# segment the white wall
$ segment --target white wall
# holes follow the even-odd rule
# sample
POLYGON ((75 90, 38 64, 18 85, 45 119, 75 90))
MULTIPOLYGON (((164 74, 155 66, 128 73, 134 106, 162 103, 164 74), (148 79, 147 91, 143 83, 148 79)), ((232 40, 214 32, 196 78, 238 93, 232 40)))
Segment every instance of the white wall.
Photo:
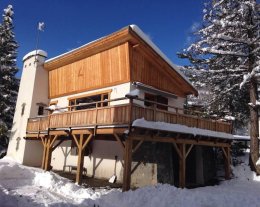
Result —
MULTIPOLYGON (((115 166, 116 164, 116 174, 119 181, 122 177, 122 169, 123 151, 121 147, 117 141, 112 141, 94 140, 92 146, 92 155, 84 157, 84 166, 87 170, 88 176, 94 176, 100 178, 105 178, 109 179, 114 173, 115 166), (115 156, 118 156, 118 160, 119 161, 115 162, 115 156)), ((64 142, 58 147, 53 151, 52 155, 51 164, 55 170, 64 170, 69 171, 68 165, 77 166, 77 161, 78 157, 75 155, 71 155, 71 141, 64 142)))
POLYGON ((42 102, 48 104, 48 73, 43 67, 43 62, 45 61, 45 57, 37 55, 37 62, 35 56, 36 55, 30 55, 24 62, 23 70, 21 79, 14 117, 7 154, 9 156, 21 163, 26 164, 30 163, 34 166, 39 166, 41 161, 40 154, 43 152, 38 150, 41 146, 41 142, 31 143, 33 142, 24 140, 26 132, 27 121, 29 117, 36 117, 38 110, 37 102, 42 102), (25 105, 24 115, 21 115, 22 111, 22 104, 26 104, 25 105))
MULTIPOLYGON (((72 97, 86 95, 98 92, 102 93, 104 91, 108 90, 112 90, 110 97, 110 99, 113 99, 125 97, 126 94, 130 92, 130 83, 125 83, 123 84, 117 85, 100 89, 88 91, 80 93, 74 94, 56 98, 51 99, 50 102, 57 101, 58 101, 57 105, 61 107, 65 107, 69 105, 69 101, 68 99, 72 97)), ((130 101, 126 100, 120 100, 122 101, 111 102, 110 104, 112 105, 128 103, 130 101)))
MULTIPOLYGON (((171 98, 167 97, 168 99, 168 105, 183 109, 184 107, 184 103, 185 105, 186 98, 179 97, 175 98, 171 98)), ((145 93, 147 92, 140 90, 139 91, 139 98, 144 99, 145 93)), ((143 101, 135 100, 134 99, 134 103, 138 104, 139 105, 144 107, 144 103, 143 101)), ((173 108, 170 108, 169 106, 168 111, 172 112, 176 112, 177 111, 173 108)), ((131 91, 136 89, 136 87, 132 85, 131 86, 131 91)), ((180 110, 179 113, 183 113, 184 112, 180 110)), ((149 91, 148 93, 150 93, 149 91)))

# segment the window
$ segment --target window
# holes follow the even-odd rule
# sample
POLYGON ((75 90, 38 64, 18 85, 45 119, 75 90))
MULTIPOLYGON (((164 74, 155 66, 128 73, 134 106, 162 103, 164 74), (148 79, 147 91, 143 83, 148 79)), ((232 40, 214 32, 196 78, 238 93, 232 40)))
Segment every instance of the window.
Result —
POLYGON ((45 103, 39 102, 41 103, 36 103, 37 107, 38 105, 38 110, 37 115, 40 116, 44 115, 44 109, 47 105, 45 103))
POLYGON ((168 99, 162 96, 158 95, 156 95, 145 93, 145 100, 148 100, 144 102, 144 105, 148 107, 154 107, 154 105, 156 104, 156 106, 156 108, 160 109, 161 110, 168 110, 168 107, 164 105, 168 105, 168 99), (158 104, 157 105, 156 103, 157 103, 165 104, 163 105, 158 104), (156 102, 155 103, 150 103, 152 102, 156 102), (151 102, 149 102, 150 100, 151 102))
POLYGON ((38 106, 38 115, 43 115, 44 113, 44 106, 38 106))
POLYGON ((24 102, 22 105, 21 116, 23 116, 24 115, 25 107, 26 104, 24 102))
POLYGON ((102 107, 108 106, 108 102, 97 103, 97 104, 92 102, 97 102, 104 101, 109 99, 109 94, 107 93, 101 93, 103 94, 92 95, 83 97, 73 98, 69 99, 69 106, 71 106, 78 105, 69 109, 72 110, 82 110, 91 108, 102 107), (87 103, 92 103, 94 104, 83 105, 87 103))

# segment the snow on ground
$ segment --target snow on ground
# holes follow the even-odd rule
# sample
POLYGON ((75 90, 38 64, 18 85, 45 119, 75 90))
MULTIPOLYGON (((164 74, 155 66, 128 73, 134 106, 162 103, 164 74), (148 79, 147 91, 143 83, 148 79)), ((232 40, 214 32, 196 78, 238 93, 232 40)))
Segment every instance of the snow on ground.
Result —
POLYGON ((95 206, 104 207, 138 207, 142 206, 147 207, 167 207, 171 206, 182 207, 203 207, 244 206, 248 207, 259 206, 260 200, 259 191, 260 193, 260 177, 251 172, 247 164, 243 162, 239 165, 233 168, 234 175, 232 180, 222 182, 220 185, 216 186, 203 187, 194 189, 179 189, 173 186, 160 184, 155 186, 146 187, 123 193, 119 190, 110 190, 100 189, 95 191, 90 188, 83 188, 51 172, 45 172, 40 169, 28 167, 18 164, 9 158, 0 159, 0 207, 12 207, 21 206, 25 207, 38 206, 86 206, 91 207, 95 206))

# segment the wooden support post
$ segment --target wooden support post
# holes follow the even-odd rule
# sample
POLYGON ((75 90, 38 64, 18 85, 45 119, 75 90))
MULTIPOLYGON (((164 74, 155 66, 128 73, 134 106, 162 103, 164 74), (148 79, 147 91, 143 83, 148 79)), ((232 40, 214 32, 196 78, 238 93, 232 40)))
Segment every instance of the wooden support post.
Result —
POLYGON ((47 144, 47 137, 41 137, 42 142, 43 146, 43 152, 42 161, 41 168, 44 169, 45 169, 45 160, 46 156, 47 144))
POLYGON ((44 170, 48 171, 51 170, 51 162, 52 150, 53 152, 52 146, 58 137, 58 135, 55 135, 52 139, 52 137, 50 134, 47 138, 46 148, 45 163, 44 170))
POLYGON ((123 151, 125 149, 125 145, 124 144, 121 140, 119 136, 116 134, 114 134, 114 138, 115 137, 117 141, 120 145, 122 148, 123 151))
POLYGON ((50 147, 51 149, 50 143, 51 145, 51 135, 50 135, 45 139, 47 139, 46 144, 46 150, 45 161, 44 170, 48 171, 50 170, 51 156, 51 151, 50 147))
POLYGON ((132 150, 133 154, 138 150, 144 141, 145 140, 140 140, 136 145, 133 150, 133 152, 132 150))
POLYGON ((230 147, 222 147, 223 152, 224 156, 222 157, 224 157, 225 173, 225 179, 230 179, 231 172, 230 161, 231 163, 230 151, 230 147))
POLYGON ((180 188, 184 188, 186 183, 186 144, 180 144, 180 150, 181 158, 179 155, 179 186, 180 188))
POLYGON ((73 137, 78 147, 78 159, 77 168, 76 179, 76 183, 80 185, 82 184, 82 177, 84 162, 84 150, 87 145, 90 141, 93 136, 93 134, 90 134, 86 140, 84 140, 84 134, 80 134, 79 142, 78 142, 76 137, 74 134, 73 137))
POLYGON ((125 146, 124 163, 123 183, 123 191, 128 191, 130 189, 131 181, 131 173, 132 155, 132 142, 133 144, 132 137, 130 136, 126 139, 125 146))
POLYGON ((82 148, 83 144, 83 134, 80 134, 79 144, 78 149, 78 162, 77 166, 76 181, 77 184, 81 185, 82 181, 83 163, 84 165, 84 152, 82 148))

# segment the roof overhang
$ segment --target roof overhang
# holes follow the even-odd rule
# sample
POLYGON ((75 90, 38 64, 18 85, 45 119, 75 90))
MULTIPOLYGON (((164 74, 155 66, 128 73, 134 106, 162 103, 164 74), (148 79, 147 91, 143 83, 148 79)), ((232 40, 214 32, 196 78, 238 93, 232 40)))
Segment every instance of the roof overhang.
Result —
POLYGON ((149 93, 160 95, 165 97, 177 99, 178 96, 172 93, 167 92, 163 91, 151 86, 138 82, 133 82, 133 86, 134 86, 138 89, 142 90, 149 93))

